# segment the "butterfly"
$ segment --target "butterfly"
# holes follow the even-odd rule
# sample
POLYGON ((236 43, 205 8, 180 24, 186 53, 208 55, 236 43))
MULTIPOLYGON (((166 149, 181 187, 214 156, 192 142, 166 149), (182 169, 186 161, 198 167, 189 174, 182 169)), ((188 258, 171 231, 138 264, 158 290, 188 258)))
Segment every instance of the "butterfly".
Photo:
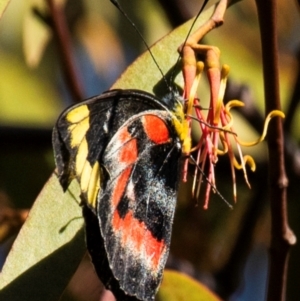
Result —
POLYGON ((117 90, 108 91, 67 108, 59 117, 53 131, 53 146, 58 178, 65 191, 74 178, 80 184, 83 214, 85 221, 87 246, 97 273, 104 286, 113 292, 117 300, 153 300, 162 280, 163 271, 169 252, 172 227, 177 198, 178 186, 181 176, 183 162, 182 158, 191 144, 189 125, 186 119, 186 107, 183 99, 176 94, 172 88, 166 97, 160 98, 141 90, 117 90))
MULTIPOLYGON (((135 296, 141 300, 153 300, 161 279, 169 250, 172 226, 177 197, 177 190, 181 172, 183 117, 183 109, 175 99, 171 99, 164 103, 149 93, 137 90, 111 90, 69 108, 60 115, 53 132, 53 143, 58 176, 62 187, 66 190, 71 180, 76 177, 80 185, 85 217, 88 249, 93 255, 95 249, 92 228, 100 229, 100 236, 103 240, 104 249, 101 253, 105 253, 109 264, 106 269, 102 269, 103 263, 95 265, 101 276, 103 270, 112 270, 113 277, 101 278, 106 287, 115 291, 114 286, 119 285, 125 295, 135 296), (96 219, 95 226, 90 227, 91 219, 96 219), (110 284, 112 278, 116 284, 110 284)), ((102 262, 101 256, 92 256, 94 262, 95 257, 102 262)))

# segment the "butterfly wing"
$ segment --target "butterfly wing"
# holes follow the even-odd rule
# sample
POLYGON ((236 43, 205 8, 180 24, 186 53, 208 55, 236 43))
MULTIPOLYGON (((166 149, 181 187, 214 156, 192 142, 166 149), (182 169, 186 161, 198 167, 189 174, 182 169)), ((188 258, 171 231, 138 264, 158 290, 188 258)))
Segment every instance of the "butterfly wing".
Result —
POLYGON ((117 301, 140 301, 136 297, 130 296, 125 293, 123 289, 121 289, 119 281, 115 277, 112 271, 108 260, 107 253, 105 247, 103 238, 100 231, 99 222, 98 218, 91 209, 91 208, 85 205, 83 207, 83 215, 85 220, 86 228, 86 242, 89 253, 95 269, 101 281, 106 288, 112 291, 117 301))
POLYGON ((119 129, 107 146, 103 154, 103 165, 109 176, 99 194, 97 211, 99 219, 101 233, 104 241, 109 263, 114 275, 119 282, 121 287, 127 294, 135 296, 142 300, 154 300, 154 296, 159 286, 169 250, 172 224, 177 197, 177 189, 180 171, 181 144, 172 123, 170 113, 162 111, 147 111, 132 117, 119 129))
POLYGON ((104 150, 111 138, 117 131, 122 124, 132 116, 147 110, 155 108, 164 109, 164 107, 150 94, 136 90, 111 90, 66 109, 60 116, 53 131, 53 145, 58 177, 64 190, 66 190, 72 179, 76 178, 80 184, 82 201, 89 205, 92 209, 96 210, 96 202, 98 193, 102 179, 101 158, 104 150))
POLYGON ((53 132, 53 143, 58 176, 65 190, 73 178, 77 178, 80 185, 87 231, 87 245, 99 277, 107 288, 111 289, 119 300, 152 300, 161 281, 163 269, 168 255, 172 224, 176 200, 178 178, 180 171, 181 144, 172 121, 172 115, 156 98, 145 92, 134 90, 113 90, 85 101, 68 109, 61 114, 53 132), (99 218, 98 225, 94 230, 96 216, 99 218))

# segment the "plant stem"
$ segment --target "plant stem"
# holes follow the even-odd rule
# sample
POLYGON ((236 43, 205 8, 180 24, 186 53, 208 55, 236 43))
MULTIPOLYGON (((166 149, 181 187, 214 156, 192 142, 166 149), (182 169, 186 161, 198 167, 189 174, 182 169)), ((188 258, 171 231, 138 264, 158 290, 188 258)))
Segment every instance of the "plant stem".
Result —
MULTIPOLYGON (((290 247, 297 241, 288 224, 286 191, 288 185, 288 181, 285 170, 282 119, 276 118, 270 123, 268 133, 269 167, 269 182, 271 215, 271 239, 270 252, 269 277, 267 301, 285 301, 288 260, 290 247)), ((256 0, 261 34, 265 98, 266 110, 266 116, 271 110, 281 110, 279 87, 278 56, 276 12, 277 5, 276 0, 256 0)))
POLYGON ((71 40, 66 22, 62 4, 60 5, 56 4, 54 0, 47 0, 50 12, 52 29, 57 40, 59 51, 61 58, 64 75, 65 79, 74 102, 78 102, 84 99, 83 94, 82 86, 75 68, 74 59, 72 55, 72 51, 71 40))

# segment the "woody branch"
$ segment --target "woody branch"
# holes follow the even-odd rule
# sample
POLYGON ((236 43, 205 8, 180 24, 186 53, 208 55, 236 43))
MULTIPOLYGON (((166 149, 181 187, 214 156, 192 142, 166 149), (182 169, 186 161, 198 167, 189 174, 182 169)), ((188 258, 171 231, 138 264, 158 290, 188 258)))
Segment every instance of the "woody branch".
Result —
MULTIPOLYGON (((287 208, 287 198, 286 193, 288 182, 285 170, 282 122, 280 118, 276 118, 270 123, 268 134, 269 164, 269 184, 271 212, 271 237, 268 292, 267 301, 281 301, 285 300, 288 262, 290 247, 296 242, 296 238, 290 228, 288 223, 287 208)), ((277 5, 276 0, 266 0, 264 1, 256 0, 261 34, 263 65, 265 99, 266 115, 272 110, 281 108, 280 102, 279 83, 278 58, 276 11, 277 5)))

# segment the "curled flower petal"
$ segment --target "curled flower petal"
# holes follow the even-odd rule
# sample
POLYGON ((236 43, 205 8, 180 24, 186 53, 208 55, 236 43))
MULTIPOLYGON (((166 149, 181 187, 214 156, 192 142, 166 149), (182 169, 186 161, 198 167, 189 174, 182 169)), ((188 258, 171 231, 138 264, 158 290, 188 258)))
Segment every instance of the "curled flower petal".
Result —
POLYGON ((232 100, 228 102, 225 106, 225 110, 230 111, 231 108, 236 107, 243 107, 245 105, 242 101, 238 100, 232 100))
POLYGON ((273 117, 278 117, 285 118, 285 116, 283 112, 278 110, 272 110, 267 116, 265 120, 264 125, 263 131, 261 135, 256 141, 250 142, 244 142, 237 138, 238 143, 244 146, 250 147, 251 146, 257 145, 259 143, 263 141, 267 133, 268 124, 273 117))
MULTIPOLYGON (((256 169, 256 164, 252 156, 248 155, 244 155, 246 156, 243 156, 243 160, 244 164, 249 166, 252 172, 253 170, 253 173, 256 169)), ((234 161, 234 167, 239 170, 242 169, 243 169, 243 164, 238 163, 238 162, 235 158, 234 161)))

